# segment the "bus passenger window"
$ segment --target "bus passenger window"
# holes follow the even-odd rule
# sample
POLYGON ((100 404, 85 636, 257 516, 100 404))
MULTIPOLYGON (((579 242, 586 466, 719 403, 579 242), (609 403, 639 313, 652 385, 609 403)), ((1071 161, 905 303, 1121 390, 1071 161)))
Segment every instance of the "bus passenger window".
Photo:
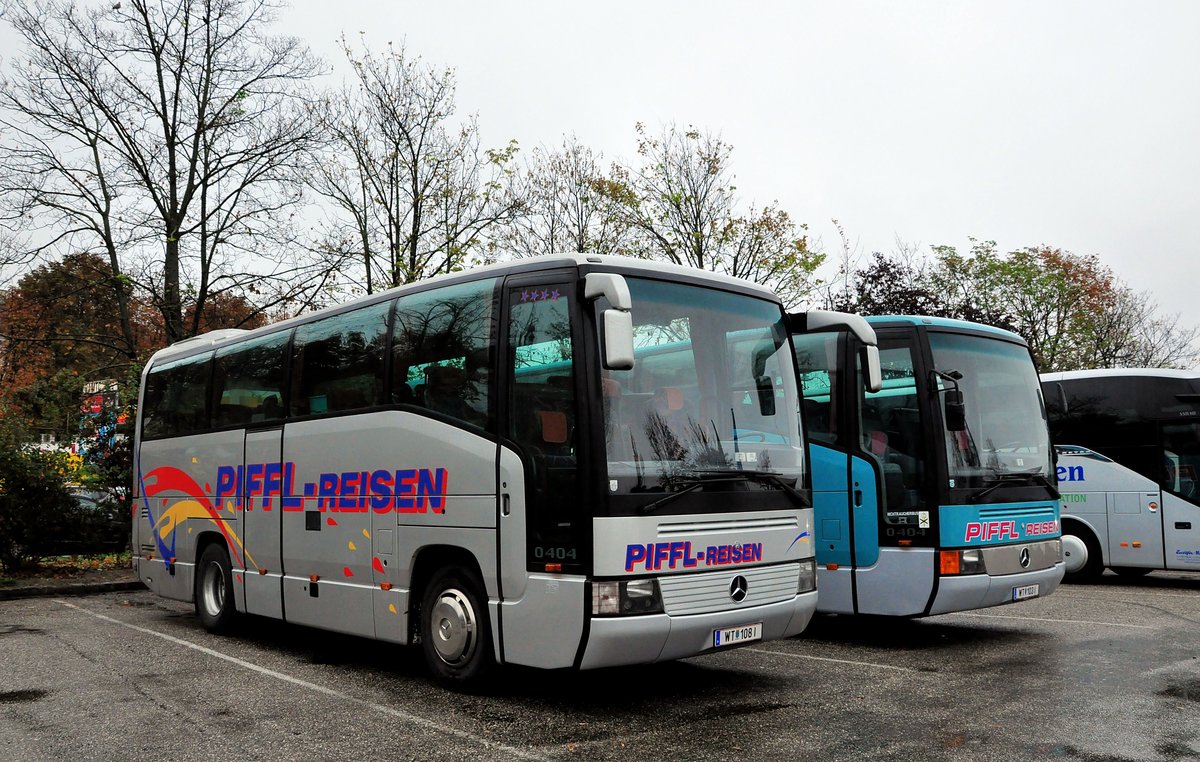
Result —
POLYGON ((282 405, 286 362, 286 354, 289 332, 283 331, 243 344, 217 351, 214 371, 213 426, 217 428, 235 425, 258 424, 281 420, 285 416, 282 405))
POLYGON ((208 396, 208 387, 212 366, 212 353, 200 356, 191 357, 157 366, 148 374, 142 413, 143 436, 147 438, 169 437, 201 432, 210 427, 208 396))
POLYGON ((386 341, 388 313, 392 304, 386 302, 372 305, 300 326, 296 330, 294 346, 295 369, 292 386, 291 415, 300 416, 364 409, 382 403, 384 379, 384 345, 386 341))
POLYGON ((492 430, 491 390, 493 382, 491 370, 495 279, 490 279, 445 287, 402 297, 397 299, 392 340, 392 403, 419 407, 479 428, 492 430))

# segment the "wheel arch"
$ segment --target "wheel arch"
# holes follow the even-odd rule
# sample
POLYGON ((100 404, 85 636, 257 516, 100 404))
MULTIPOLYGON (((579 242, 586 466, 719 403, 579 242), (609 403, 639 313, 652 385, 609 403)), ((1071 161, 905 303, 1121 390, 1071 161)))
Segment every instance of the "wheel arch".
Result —
POLYGON ((435 544, 423 546, 414 552, 411 568, 410 597, 410 608, 415 614, 407 619, 410 640, 418 632, 420 619, 419 610, 426 590, 436 572, 440 569, 452 566, 460 567, 474 575, 486 600, 488 593, 481 565, 475 555, 467 549, 457 546, 435 544))
POLYGON ((1061 520, 1062 535, 1072 534, 1081 538, 1087 543, 1089 538, 1095 544, 1090 547, 1100 548, 1102 566, 1107 567, 1108 563, 1108 551, 1105 536, 1091 521, 1077 516, 1063 516, 1061 520))

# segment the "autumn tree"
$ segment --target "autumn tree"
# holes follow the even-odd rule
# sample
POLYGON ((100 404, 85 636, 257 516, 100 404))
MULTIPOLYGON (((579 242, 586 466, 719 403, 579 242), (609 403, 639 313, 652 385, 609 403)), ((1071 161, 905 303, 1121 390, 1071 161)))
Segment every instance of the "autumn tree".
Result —
MULTIPOLYGON (((20 279, 16 285, 0 293, 0 399, 6 400, 12 412, 31 425, 69 435, 78 421, 81 389, 86 381, 127 375, 136 362, 130 359, 107 260, 99 255, 81 253, 35 268, 20 279)), ((131 306, 131 323, 136 352, 147 353, 160 334, 152 314, 126 292, 124 301, 131 306)))
POLYGON ((407 53, 402 45, 388 45, 384 51, 356 50, 343 40, 342 49, 354 72, 353 81, 325 95, 312 110, 327 143, 310 182, 314 190, 331 204, 333 213, 327 232, 326 251, 358 263, 356 281, 368 293, 459 269, 484 251, 490 229, 508 220, 517 207, 510 183, 516 143, 490 151, 482 148, 474 115, 454 122, 456 85, 453 70, 434 67, 407 53))
POLYGON ((632 242, 631 227, 622 212, 622 205, 633 200, 620 195, 627 190, 613 181, 602 165, 603 157, 570 135, 558 148, 551 150, 540 147, 533 149, 517 182, 518 212, 499 234, 499 242, 503 249, 519 257, 568 252, 604 254, 626 254, 632 242))
POLYGON ((630 248, 638 255, 750 280, 774 288, 787 303, 795 303, 812 289, 814 272, 824 256, 810 248, 805 225, 797 225, 787 212, 774 205, 743 207, 738 197, 731 166, 732 146, 717 136, 691 127, 684 129, 671 124, 653 136, 642 123, 637 125, 639 164, 615 170, 610 195, 622 203, 621 212, 636 235, 630 248))
POLYGON ((1103 367, 1156 367, 1185 365, 1195 360, 1200 331, 1180 325, 1178 316, 1159 316, 1156 303, 1145 293, 1136 293, 1094 255, 1078 255, 1050 246, 1030 247, 1001 254, 994 241, 971 240, 971 249, 965 254, 950 246, 933 246, 929 257, 921 257, 912 249, 902 247, 892 254, 875 253, 870 262, 853 272, 854 289, 837 291, 835 308, 867 314, 920 314, 961 319, 993 325, 1016 332, 1028 342, 1040 370, 1048 371, 1103 367))
POLYGON ((288 214, 301 199, 295 180, 313 143, 301 88, 320 71, 316 61, 297 39, 270 35, 269 26, 277 6, 269 0, 176 0, 159 4, 142 0, 84 5, 70 0, 8 0, 6 18, 26 44, 0 83, 0 131, 4 134, 0 162, 0 190, 9 228, 25 233, 28 252, 53 258, 65 251, 97 251, 107 258, 125 349, 130 358, 137 352, 129 297, 140 294, 157 309, 166 339, 173 342, 199 331, 209 303, 223 295, 247 297, 261 311, 310 303, 331 273, 326 262, 287 245, 288 214))

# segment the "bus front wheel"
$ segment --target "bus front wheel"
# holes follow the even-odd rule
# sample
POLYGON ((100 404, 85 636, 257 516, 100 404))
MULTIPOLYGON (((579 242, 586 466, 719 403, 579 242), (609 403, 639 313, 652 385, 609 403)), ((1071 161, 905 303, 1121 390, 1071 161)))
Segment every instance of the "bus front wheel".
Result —
POLYGON ((426 589, 421 609, 421 641, 424 657, 438 683, 459 690, 475 689, 483 685, 494 666, 489 619, 482 587, 475 575, 461 567, 447 567, 436 573, 426 589))
POLYGON ((230 629, 236 617, 231 567, 228 553, 222 545, 214 543, 205 548, 196 567, 196 572, 194 596, 197 615, 207 630, 214 633, 226 632, 230 629))

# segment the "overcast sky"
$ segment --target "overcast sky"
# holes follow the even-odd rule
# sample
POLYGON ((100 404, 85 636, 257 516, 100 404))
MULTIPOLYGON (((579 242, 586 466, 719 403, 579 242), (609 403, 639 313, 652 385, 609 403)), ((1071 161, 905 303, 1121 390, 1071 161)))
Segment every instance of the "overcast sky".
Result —
POLYGON ((746 201, 778 201, 835 253, 839 243, 830 219, 838 218, 861 251, 891 250, 897 237, 911 243, 969 246, 968 236, 996 240, 1003 250, 1046 243, 1081 254, 1096 253, 1133 287, 1152 291, 1164 309, 1200 324, 1200 193, 1200 2, 1132 2, 760 3, 704 2, 432 2, 428 0, 297 0, 280 26, 305 38, 316 51, 334 60, 338 33, 364 34, 371 45, 404 40, 410 52, 457 69, 460 108, 478 113, 485 143, 498 146, 515 137, 523 147, 557 144, 567 132, 611 158, 632 156, 634 122, 692 124, 718 132, 735 147, 733 166, 746 201))
MULTIPOLYGON (((1080 254, 1098 254, 1119 276, 1192 324, 1200 324, 1200 23, 1200 2, 783 2, 775 3, 691 2, 457 2, 430 0, 297 0, 278 22, 280 31, 299 35, 331 63, 340 63, 336 39, 341 32, 375 46, 404 41, 411 53, 457 70, 459 109, 478 114, 485 145, 555 146, 569 132, 610 159, 633 157, 635 122, 692 124, 719 133, 734 146, 733 167, 746 202, 778 202, 836 257, 840 243, 830 219, 838 218, 861 254, 893 250, 897 238, 912 244, 969 246, 968 237, 996 240, 1003 251, 1046 243, 1080 254)), ((6 27, 0 30, 0 55, 12 56, 15 36, 6 27)))

